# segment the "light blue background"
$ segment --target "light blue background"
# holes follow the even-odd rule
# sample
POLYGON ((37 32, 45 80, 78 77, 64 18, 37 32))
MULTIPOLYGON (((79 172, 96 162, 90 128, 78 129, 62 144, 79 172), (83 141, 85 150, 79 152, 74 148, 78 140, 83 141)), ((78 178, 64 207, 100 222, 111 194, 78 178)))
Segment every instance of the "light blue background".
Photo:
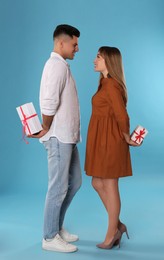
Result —
MULTIPOLYGON (((122 53, 129 97, 128 110, 131 121, 131 132, 139 123, 147 128, 149 133, 141 147, 131 149, 134 176, 134 180, 138 181, 143 189, 142 199, 147 193, 146 188, 148 180, 155 184, 156 189, 161 191, 163 180, 163 144, 164 122, 163 118, 164 110, 163 100, 164 92, 164 82, 163 78, 164 72, 164 0, 90 0, 86 1, 78 0, 27 0, 0 0, 0 82, 1 94, 0 111, 1 115, 0 142, 0 197, 10 196, 27 196, 28 203, 35 208, 37 201, 43 206, 47 183, 47 168, 46 153, 40 143, 36 140, 30 140, 30 144, 26 145, 21 139, 22 133, 21 123, 15 108, 20 105, 32 101, 39 114, 39 104, 38 99, 41 75, 44 64, 53 48, 52 36, 54 28, 61 23, 68 23, 80 29, 82 35, 79 39, 79 51, 76 55, 74 61, 69 61, 78 89, 81 111, 81 125, 83 142, 79 146, 82 170, 84 162, 86 134, 91 111, 91 98, 97 89, 99 75, 93 71, 93 61, 100 46, 105 45, 118 47, 122 53), (154 183, 158 178, 158 183, 154 183)), ((92 194, 96 205, 98 198, 92 190, 90 184, 90 179, 83 174, 83 187, 74 202, 78 204, 80 199, 84 202, 88 194, 92 194)), ((6 200, 2 204, 3 211, 2 218, 3 222, 13 224, 11 219, 7 220, 12 210, 17 218, 15 208, 19 208, 19 220, 20 212, 24 212, 23 202, 16 203, 17 206, 10 207, 10 203, 6 200)), ((131 186, 130 194, 126 199, 128 200, 132 195, 137 198, 138 187, 131 186)), ((127 178, 126 183, 135 184, 127 178)), ((39 214, 32 224, 39 219, 39 214)), ((42 229, 42 222, 38 228, 42 229)), ((152 195, 153 185, 150 194, 152 195)))
POLYGON ((32 100, 39 114, 38 95, 41 75, 44 64, 53 48, 52 33, 57 24, 66 23, 76 26, 81 32, 79 43, 80 50, 71 64, 72 71, 77 84, 80 102, 83 143, 79 145, 83 169, 83 161, 85 150, 85 142, 88 123, 91 111, 90 100, 97 88, 99 75, 93 71, 93 61, 99 47, 103 45, 115 46, 121 49, 123 59, 129 97, 128 110, 131 121, 131 131, 140 123, 150 131, 142 147, 131 152, 134 162, 134 170, 144 171, 148 173, 162 170, 164 120, 162 119, 164 110, 163 102, 164 88, 163 78, 164 64, 164 35, 163 31, 164 17, 163 13, 164 1, 138 0, 125 0, 105 1, 89 0, 86 5, 83 1, 42 1, 38 0, 30 1, 18 1, 0 0, 0 18, 1 44, 0 53, 1 75, 0 79, 1 91, 1 161, 1 175, 0 189, 5 191, 13 189, 42 189, 45 184, 46 156, 41 145, 35 140, 30 140, 30 146, 21 141, 22 132, 20 121, 16 112, 15 107, 32 100))

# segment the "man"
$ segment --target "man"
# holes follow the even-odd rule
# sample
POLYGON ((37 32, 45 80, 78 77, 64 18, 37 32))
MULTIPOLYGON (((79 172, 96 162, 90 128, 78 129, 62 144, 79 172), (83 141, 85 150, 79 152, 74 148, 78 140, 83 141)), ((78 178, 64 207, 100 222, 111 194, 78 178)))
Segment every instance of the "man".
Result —
POLYGON ((80 32, 75 28, 71 26, 62 24, 57 26, 53 34, 54 44, 54 49, 44 68, 41 81, 40 94, 40 105, 43 122, 43 129, 39 134, 31 137, 41 138, 39 139, 44 145, 47 151, 48 157, 48 173, 49 175, 48 188, 45 205, 44 224, 44 236, 42 244, 43 249, 62 252, 73 252, 77 250, 77 247, 69 242, 74 242, 78 240, 78 236, 70 234, 63 227, 63 225, 65 214, 74 196, 80 187, 81 185, 81 174, 78 150, 76 145, 80 139, 80 124, 79 105, 75 83, 66 59, 72 60, 76 52, 78 52, 78 37, 80 36, 80 32))

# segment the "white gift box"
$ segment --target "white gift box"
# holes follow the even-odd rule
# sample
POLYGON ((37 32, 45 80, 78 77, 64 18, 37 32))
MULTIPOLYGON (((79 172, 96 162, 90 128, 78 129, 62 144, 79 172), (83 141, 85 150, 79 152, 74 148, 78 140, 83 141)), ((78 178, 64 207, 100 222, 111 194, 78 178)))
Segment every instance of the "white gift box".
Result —
POLYGON ((131 141, 132 139, 135 143, 140 144, 148 133, 147 129, 139 125, 139 126, 136 127, 136 128, 133 132, 131 136, 131 141))
POLYGON ((42 129, 42 127, 35 109, 33 103, 31 102, 29 103, 27 103, 16 108, 17 111, 22 123, 23 127, 23 132, 27 135, 35 134, 41 131, 42 129))

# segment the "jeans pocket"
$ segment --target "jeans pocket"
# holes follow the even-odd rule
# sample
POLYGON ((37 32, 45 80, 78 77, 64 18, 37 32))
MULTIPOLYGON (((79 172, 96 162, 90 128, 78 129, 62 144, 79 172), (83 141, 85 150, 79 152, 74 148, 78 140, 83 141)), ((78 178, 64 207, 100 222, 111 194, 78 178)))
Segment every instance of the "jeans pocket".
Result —
POLYGON ((48 141, 43 141, 42 143, 45 149, 48 150, 48 143, 49 139, 48 141))
POLYGON ((52 158, 53 157, 59 159, 60 157, 59 146, 59 142, 57 138, 55 137, 50 138, 47 142, 46 140, 43 144, 47 152, 48 156, 48 158, 52 158))

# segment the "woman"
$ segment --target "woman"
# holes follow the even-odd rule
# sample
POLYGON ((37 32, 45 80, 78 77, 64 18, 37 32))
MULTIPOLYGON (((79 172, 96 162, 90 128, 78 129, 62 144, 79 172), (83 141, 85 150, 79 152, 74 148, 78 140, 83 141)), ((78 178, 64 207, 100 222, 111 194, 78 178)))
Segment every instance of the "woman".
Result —
POLYGON ((92 176, 92 185, 100 197, 107 211, 109 224, 105 239, 103 243, 96 245, 100 248, 105 249, 109 249, 116 245, 120 244, 121 237, 124 232, 128 235, 126 226, 119 220, 120 210, 120 197, 118 185, 118 181, 120 177, 131 176, 132 174, 131 163, 129 149, 129 145, 135 146, 139 146, 130 139, 129 126, 129 118, 126 110, 127 98, 127 93, 123 69, 121 53, 117 48, 104 46, 99 49, 97 56, 94 62, 96 72, 100 72, 100 80, 98 89, 92 100, 92 113, 89 125, 88 132, 86 151, 85 170, 88 176, 92 176))

